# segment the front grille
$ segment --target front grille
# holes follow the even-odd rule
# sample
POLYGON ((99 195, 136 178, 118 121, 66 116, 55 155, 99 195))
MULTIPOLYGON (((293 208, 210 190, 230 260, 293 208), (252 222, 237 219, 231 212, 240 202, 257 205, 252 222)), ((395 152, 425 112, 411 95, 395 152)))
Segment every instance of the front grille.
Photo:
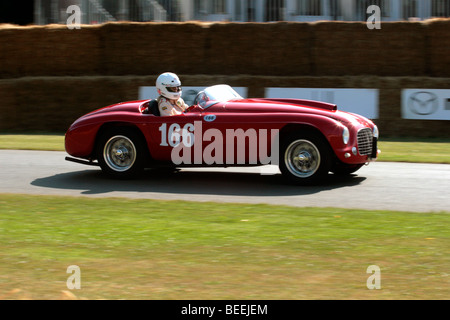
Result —
POLYGON ((373 137, 372 130, 369 128, 364 128, 359 131, 357 137, 359 154, 362 155, 371 155, 372 153, 373 141, 373 137))

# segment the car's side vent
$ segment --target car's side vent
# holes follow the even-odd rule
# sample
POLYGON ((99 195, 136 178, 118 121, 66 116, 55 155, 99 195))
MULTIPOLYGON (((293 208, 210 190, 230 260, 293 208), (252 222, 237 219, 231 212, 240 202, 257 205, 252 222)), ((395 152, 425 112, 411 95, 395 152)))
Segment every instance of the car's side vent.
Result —
POLYGON ((372 130, 369 128, 364 128, 359 131, 357 137, 359 154, 362 155, 371 155, 372 153, 373 141, 373 137, 372 130))

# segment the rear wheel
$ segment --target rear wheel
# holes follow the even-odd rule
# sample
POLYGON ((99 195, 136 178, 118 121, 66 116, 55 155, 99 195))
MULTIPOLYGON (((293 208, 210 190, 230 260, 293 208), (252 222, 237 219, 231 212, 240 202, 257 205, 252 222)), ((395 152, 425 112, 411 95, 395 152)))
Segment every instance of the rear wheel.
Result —
POLYGON ((143 170, 144 166, 145 152, 145 146, 140 135, 133 130, 128 128, 117 128, 112 128, 102 133, 98 140, 97 149, 97 155, 98 161, 104 173, 117 178, 130 178, 134 177, 143 170))
POLYGON ((330 168, 330 152, 329 147, 325 141, 322 138, 315 134, 306 134, 304 135, 297 135, 291 136, 284 140, 280 149, 280 170, 284 176, 292 182, 299 184, 310 184, 315 183, 321 180, 327 175, 330 168))

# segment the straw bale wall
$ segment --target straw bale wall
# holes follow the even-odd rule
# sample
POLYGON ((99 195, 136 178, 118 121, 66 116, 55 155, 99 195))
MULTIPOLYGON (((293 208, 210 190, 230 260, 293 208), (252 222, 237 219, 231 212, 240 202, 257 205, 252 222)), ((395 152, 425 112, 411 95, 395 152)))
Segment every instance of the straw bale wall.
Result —
MULTIPOLYGON (((118 102, 138 99, 140 86, 153 86, 157 75, 150 76, 102 76, 62 77, 30 77, 7 80, 0 80, 0 96, 2 100, 0 107, 0 132, 64 132, 73 121, 82 115, 92 110, 118 102)), ((226 83, 232 86, 248 86, 248 97, 264 97, 264 87, 278 87, 375 88, 379 88, 379 119, 375 120, 383 136, 405 136, 450 138, 450 127, 448 121, 412 120, 401 119, 401 90, 405 88, 422 88, 445 89, 450 88, 450 78, 406 77, 350 76, 340 77, 336 76, 326 77, 299 77, 293 76, 287 77, 242 75, 236 76, 220 75, 180 75, 184 86, 206 86, 222 83, 226 83)))
POLYGON ((290 22, 266 23, 111 23, 95 26, 82 26, 80 30, 55 25, 22 27, 6 26, 0 27, 0 78, 9 78, 29 76, 141 75, 148 75, 173 70, 181 74, 238 74, 288 76, 374 75, 379 76, 429 76, 450 77, 450 19, 437 19, 424 22, 383 22, 381 30, 369 30, 363 22, 330 22, 300 23, 290 22))

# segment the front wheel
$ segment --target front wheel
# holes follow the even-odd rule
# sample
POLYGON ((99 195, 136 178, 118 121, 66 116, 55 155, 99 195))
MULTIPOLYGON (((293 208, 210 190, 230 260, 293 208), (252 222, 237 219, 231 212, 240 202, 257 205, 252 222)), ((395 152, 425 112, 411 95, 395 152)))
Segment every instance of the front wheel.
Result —
POLYGON ((323 179, 328 174, 330 167, 330 152, 329 147, 323 139, 317 135, 313 134, 306 135, 302 135, 292 136, 284 140, 280 149, 280 170, 284 176, 288 178, 292 182, 299 184, 310 184, 315 183, 323 179))
POLYGON ((105 173, 116 178, 133 178, 140 172, 143 170, 144 148, 141 137, 132 130, 125 128, 112 128, 101 135, 98 141, 97 148, 97 156, 100 166, 105 173))

